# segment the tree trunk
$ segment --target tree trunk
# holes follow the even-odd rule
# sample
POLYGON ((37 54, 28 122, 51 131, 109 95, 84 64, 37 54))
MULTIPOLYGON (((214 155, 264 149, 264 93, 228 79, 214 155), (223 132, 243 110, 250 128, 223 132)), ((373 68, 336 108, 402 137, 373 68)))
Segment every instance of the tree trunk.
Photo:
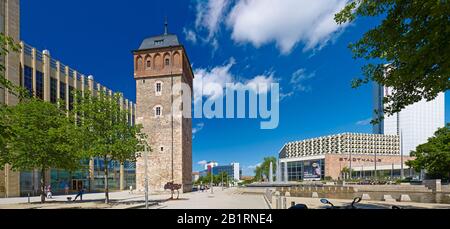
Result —
POLYGON ((105 187, 104 186, 105 192, 105 203, 108 204, 109 204, 109 193, 108 176, 108 161, 106 155, 104 158, 104 162, 105 166, 104 167, 105 187))
POLYGON ((45 193, 45 188, 46 184, 45 186, 46 181, 45 176, 45 169, 42 168, 41 171, 41 203, 45 203, 46 198, 45 193))

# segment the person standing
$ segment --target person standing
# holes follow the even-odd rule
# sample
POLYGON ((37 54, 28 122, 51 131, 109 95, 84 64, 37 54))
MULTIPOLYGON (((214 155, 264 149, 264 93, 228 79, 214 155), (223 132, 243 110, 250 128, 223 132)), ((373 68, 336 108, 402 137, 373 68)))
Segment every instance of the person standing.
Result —
POLYGON ((65 183, 64 187, 64 191, 65 195, 68 195, 69 193, 69 187, 67 183, 65 183))

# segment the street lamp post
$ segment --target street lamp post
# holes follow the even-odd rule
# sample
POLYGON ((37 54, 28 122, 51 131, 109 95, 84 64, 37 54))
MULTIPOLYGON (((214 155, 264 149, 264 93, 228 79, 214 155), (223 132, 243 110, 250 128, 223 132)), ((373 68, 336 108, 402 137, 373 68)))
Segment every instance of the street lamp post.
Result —
POLYGON ((349 178, 351 181, 352 177, 352 152, 350 149, 350 157, 349 168, 350 166, 349 171, 350 171, 349 174, 349 178))
POLYGON ((222 192, 224 190, 223 177, 223 172, 222 174, 222 182, 221 180, 222 184, 222 192))
POLYGON ((147 159, 148 153, 147 143, 142 135, 141 137, 140 135, 140 139, 141 143, 139 145, 143 146, 144 148, 144 186, 145 204, 145 208, 148 209, 149 207, 148 195, 149 191, 148 176, 148 157, 147 159))
POLYGON ((212 174, 212 166, 211 169, 211 194, 214 194, 213 181, 214 178, 212 174))
POLYGON ((144 180, 145 186, 145 208, 147 209, 149 208, 148 197, 148 191, 149 193, 148 186, 148 161, 147 157, 148 155, 147 146, 148 145, 144 144, 144 151, 145 157, 144 155, 145 171, 145 176, 144 180))
POLYGON ((404 164, 403 159, 403 134, 401 129, 400 132, 400 150, 401 162, 400 179, 404 179, 404 173, 403 162, 404 164))

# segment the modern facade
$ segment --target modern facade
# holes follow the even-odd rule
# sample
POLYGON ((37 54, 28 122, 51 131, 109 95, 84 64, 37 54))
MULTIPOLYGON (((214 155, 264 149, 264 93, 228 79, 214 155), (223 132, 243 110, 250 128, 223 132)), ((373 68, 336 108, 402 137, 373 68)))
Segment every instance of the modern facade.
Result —
POLYGON ((212 171, 213 175, 220 175, 221 173, 225 173, 234 181, 240 181, 241 179, 242 173, 242 169, 241 171, 239 163, 232 163, 229 165, 217 166, 212 168, 212 171))
MULTIPOLYGON (((94 80, 94 76, 88 76, 53 58, 48 50, 40 51, 20 40, 20 0, 0 0, 0 28, 1 32, 19 42, 22 48, 20 53, 10 52, 1 60, 6 68, 5 75, 8 80, 27 89, 30 95, 55 104, 61 100, 65 101, 66 109, 70 111, 73 107, 74 100, 72 92, 81 91, 82 93, 104 91, 112 96, 112 91, 94 80)), ((92 191, 103 189, 103 159, 92 159, 84 162, 87 169, 72 173, 56 169, 52 169, 46 172, 47 180, 52 187, 54 193, 62 192, 67 185, 70 190, 77 190, 80 186, 92 191)), ((39 181, 40 171, 12 171, 7 164, 4 170, 0 171, 0 197, 13 197, 39 194, 40 190, 39 181)), ((109 168, 111 169, 109 178, 112 190, 119 190, 135 184, 135 164, 131 163, 120 164, 116 162, 110 162, 109 168)), ((128 111, 128 121, 131 126, 135 124, 136 105, 130 100, 122 98, 121 103, 123 109, 128 111)), ((0 87, 0 103, 8 105, 14 105, 18 103, 18 99, 4 89, 0 87)))
POLYGON ((240 164, 235 162, 230 164, 231 165, 220 165, 216 162, 208 162, 205 166, 205 170, 199 172, 200 177, 202 177, 206 176, 212 172, 213 175, 219 175, 223 173, 226 173, 228 177, 232 179, 234 181, 240 181, 242 176, 242 171, 240 167, 240 164))
MULTIPOLYGON (((148 156, 148 167, 149 187, 151 192, 163 192, 165 183, 172 182, 182 185, 182 191, 187 192, 192 191, 192 118, 182 115, 186 108, 191 113, 193 74, 188 57, 183 45, 179 43, 177 36, 168 33, 166 22, 165 34, 144 39, 139 48, 133 52, 134 56, 134 76, 136 83, 137 122, 143 125, 143 132, 147 134, 149 143, 153 150, 148 156), (183 90, 180 85, 188 86, 188 90, 183 90)), ((144 190, 145 161, 142 157, 137 160, 137 190, 144 190)))
MULTIPOLYGON (((444 93, 440 93, 437 98, 431 101, 422 100, 414 104, 408 106, 398 113, 385 117, 381 120, 379 124, 374 125, 373 134, 401 135, 401 143, 402 153, 405 155, 410 155, 410 152, 415 150, 418 145, 426 143, 428 138, 432 137, 437 130, 445 126, 445 97, 444 93)), ((374 119, 379 120, 383 113, 384 108, 383 99, 391 94, 393 89, 376 84, 374 86, 374 105, 376 110, 374 119)))
POLYGON ((366 177, 375 175, 374 170, 379 174, 387 174, 387 176, 400 176, 400 171, 403 161, 403 168, 407 173, 412 175, 412 171, 406 166, 405 162, 412 159, 409 157, 400 157, 400 140, 398 135, 384 135, 370 134, 344 133, 334 135, 321 137, 288 143, 283 146, 279 154, 279 165, 277 171, 277 180, 286 181, 319 180, 327 178, 338 179, 342 178, 342 172, 344 168, 348 168, 352 170, 356 177, 366 177))

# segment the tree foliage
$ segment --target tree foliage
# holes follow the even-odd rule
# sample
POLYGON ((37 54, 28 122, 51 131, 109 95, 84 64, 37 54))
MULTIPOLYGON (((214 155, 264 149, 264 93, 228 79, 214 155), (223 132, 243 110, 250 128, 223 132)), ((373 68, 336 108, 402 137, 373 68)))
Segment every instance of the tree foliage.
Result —
POLYGON ((384 114, 391 115, 398 112, 407 106, 423 99, 431 100, 437 97, 439 93, 448 90, 450 86, 449 76, 450 70, 450 21, 449 17, 450 9, 450 2, 446 0, 423 1, 419 0, 406 1, 400 0, 353 0, 339 13, 335 17, 336 22, 340 24, 353 21, 359 16, 364 17, 383 17, 381 24, 365 33, 361 39, 349 46, 353 53, 355 58, 362 58, 373 61, 362 68, 364 78, 353 81, 353 87, 357 87, 370 81, 374 81, 382 85, 393 88, 393 94, 386 97, 384 101, 385 105, 384 114))
POLYGON ((265 157, 263 161, 260 165, 255 168, 255 181, 262 181, 266 179, 269 180, 270 166, 271 161, 273 165, 273 171, 275 174, 277 167, 277 161, 276 157, 272 157, 274 156, 270 157, 265 157))
POLYGON ((141 151, 140 141, 138 137, 141 127, 130 125, 127 119, 128 112, 121 107, 119 94, 108 95, 103 91, 99 91, 94 95, 88 91, 82 95, 79 91, 76 96, 77 103, 74 105, 73 115, 80 126, 80 133, 83 137, 79 138, 81 142, 83 154, 92 157, 97 157, 104 160, 105 192, 105 202, 109 204, 108 169, 109 162, 114 161, 124 162, 125 161, 135 161, 137 156, 136 152, 141 151))
POLYGON ((418 146, 415 151, 411 152, 411 156, 417 157, 412 161, 408 161, 407 165, 411 166, 417 171, 424 169, 429 177, 433 178, 450 179, 450 122, 447 126, 438 130, 433 137, 429 138, 428 142, 424 144, 418 146))
MULTIPOLYGON (((5 72, 6 68, 3 61, 0 61, 0 88, 7 89, 9 93, 19 97, 21 99, 25 98, 27 95, 26 90, 18 85, 16 85, 10 81, 5 77, 5 72)), ((14 39, 1 33, 0 34, 0 60, 2 60, 11 52, 18 52, 21 50, 21 46, 14 41, 14 39)))
POLYGON ((36 99, 32 99, 22 102, 15 106, 6 107, 1 118, 9 123, 6 129, 9 134, 6 139, 6 144, 0 160, 0 164, 9 164, 13 170, 20 171, 26 171, 37 170, 41 172, 41 201, 45 201, 44 193, 46 180, 45 179, 45 172, 51 168, 55 168, 73 171, 79 168, 81 159, 76 150, 77 146, 73 144, 74 134, 78 132, 76 126, 67 119, 65 112, 60 110, 53 104, 36 99))

